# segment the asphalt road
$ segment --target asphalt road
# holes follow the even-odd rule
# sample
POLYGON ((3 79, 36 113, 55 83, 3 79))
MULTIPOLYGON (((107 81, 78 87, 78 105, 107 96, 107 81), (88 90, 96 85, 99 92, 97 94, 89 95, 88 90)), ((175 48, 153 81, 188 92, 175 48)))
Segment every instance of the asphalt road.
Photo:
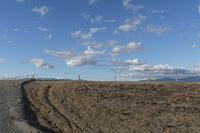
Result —
POLYGON ((22 81, 0 81, 0 132, 3 133, 40 133, 40 131, 30 126, 26 120, 24 119, 23 106, 21 88, 20 89, 22 81))

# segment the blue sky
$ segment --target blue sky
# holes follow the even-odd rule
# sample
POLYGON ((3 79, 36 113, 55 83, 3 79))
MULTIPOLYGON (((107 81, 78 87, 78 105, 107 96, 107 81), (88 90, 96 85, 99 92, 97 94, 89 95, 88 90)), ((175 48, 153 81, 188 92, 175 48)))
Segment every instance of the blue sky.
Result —
POLYGON ((112 80, 115 74, 122 80, 132 80, 149 77, 150 74, 152 77, 171 76, 178 74, 182 76, 195 75, 199 74, 200 68, 200 0, 185 0, 181 2, 178 0, 171 1, 161 0, 58 0, 0 0, 0 7, 0 76, 24 75, 32 73, 36 73, 36 77, 54 77, 69 78, 76 79, 78 74, 81 74, 83 79, 96 80, 112 80))

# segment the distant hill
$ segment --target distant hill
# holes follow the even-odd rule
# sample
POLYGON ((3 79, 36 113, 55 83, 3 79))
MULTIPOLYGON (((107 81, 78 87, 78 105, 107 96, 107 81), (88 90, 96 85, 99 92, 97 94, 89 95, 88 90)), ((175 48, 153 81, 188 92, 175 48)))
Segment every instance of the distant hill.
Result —
POLYGON ((176 82, 176 80, 172 78, 161 78, 163 79, 158 79, 152 81, 159 82, 176 82))
MULTIPOLYGON (((193 77, 188 77, 180 79, 177 80, 180 82, 200 82, 200 76, 191 76, 193 77)), ((164 78, 162 79, 158 79, 152 81, 159 82, 176 82, 176 80, 172 78, 164 78)))
POLYGON ((52 81, 63 80, 66 81, 64 80, 68 81, 72 79, 64 79, 52 78, 36 78, 36 80, 42 80, 46 81, 47 80, 52 81))
POLYGON ((183 79, 183 82, 200 82, 200 76, 195 76, 191 77, 188 77, 183 79))

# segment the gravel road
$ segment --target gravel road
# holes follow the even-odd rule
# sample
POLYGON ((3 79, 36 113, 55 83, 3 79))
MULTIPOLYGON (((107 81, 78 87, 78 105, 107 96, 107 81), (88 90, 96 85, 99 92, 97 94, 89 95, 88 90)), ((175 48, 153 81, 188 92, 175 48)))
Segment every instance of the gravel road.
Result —
POLYGON ((21 83, 24 81, 0 81, 0 122, 0 132, 3 133, 39 133, 41 132, 31 126, 22 118, 24 118, 22 98, 21 87, 21 83))

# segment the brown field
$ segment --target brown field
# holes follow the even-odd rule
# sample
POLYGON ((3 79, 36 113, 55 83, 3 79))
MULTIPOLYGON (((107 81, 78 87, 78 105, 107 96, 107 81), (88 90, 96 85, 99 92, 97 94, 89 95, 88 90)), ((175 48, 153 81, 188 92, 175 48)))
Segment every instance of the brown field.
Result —
POLYGON ((31 109, 36 113, 37 122, 43 127, 52 132, 75 133, 150 133, 148 132, 157 133, 195 133, 200 132, 200 84, 185 84, 187 83, 179 84, 144 84, 124 83, 102 82, 83 82, 61 81, 36 81, 26 85, 25 92, 29 100, 31 109))

